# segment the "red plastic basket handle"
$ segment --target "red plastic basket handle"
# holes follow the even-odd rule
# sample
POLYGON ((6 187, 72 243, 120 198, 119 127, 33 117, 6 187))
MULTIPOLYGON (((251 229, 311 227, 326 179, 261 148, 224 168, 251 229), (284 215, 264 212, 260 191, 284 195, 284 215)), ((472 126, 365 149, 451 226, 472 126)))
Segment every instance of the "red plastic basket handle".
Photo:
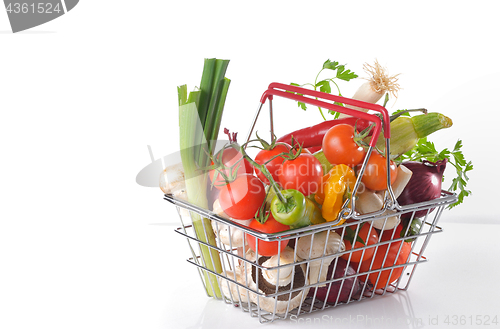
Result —
POLYGON ((277 83, 271 83, 268 88, 263 94, 260 101, 263 104, 274 96, 279 96, 334 111, 339 112, 375 123, 374 132, 369 144, 371 146, 375 146, 381 131, 382 123, 379 117, 376 115, 345 107, 324 101, 325 100, 337 102, 370 110, 373 110, 381 113, 384 121, 384 138, 390 138, 390 120, 388 112, 383 106, 343 97, 322 92, 285 84, 277 83))

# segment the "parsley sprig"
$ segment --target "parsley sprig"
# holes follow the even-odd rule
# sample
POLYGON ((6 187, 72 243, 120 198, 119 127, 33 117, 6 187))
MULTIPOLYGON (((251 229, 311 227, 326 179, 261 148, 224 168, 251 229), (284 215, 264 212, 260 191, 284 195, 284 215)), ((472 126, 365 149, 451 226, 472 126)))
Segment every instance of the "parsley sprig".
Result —
POLYGON ((469 178, 467 174, 473 169, 473 165, 471 161, 466 160, 462 151, 463 144, 461 140, 457 141, 452 151, 447 148, 440 151, 437 150, 433 142, 429 141, 427 137, 419 140, 416 146, 411 150, 396 159, 397 162, 408 161, 420 161, 425 160, 435 162, 447 158, 449 163, 455 167, 456 171, 456 177, 454 177, 448 191, 453 192, 459 191, 458 196, 458 201, 448 206, 448 210, 462 203, 465 197, 471 195, 471 191, 466 188, 469 178))
MULTIPOLYGON (((328 60, 324 62, 322 68, 318 73, 315 78, 314 83, 307 83, 302 85, 295 83, 290 83, 290 85, 302 87, 307 86, 311 86, 314 90, 318 90, 322 92, 328 93, 332 94, 332 83, 336 89, 339 96, 342 96, 340 89, 338 85, 335 81, 335 79, 346 81, 350 81, 350 80, 358 77, 358 75, 346 68, 344 64, 340 64, 336 61, 332 61, 328 60), (335 71, 335 76, 330 78, 323 79, 318 81, 320 74, 325 70, 335 71)), ((306 104, 302 102, 297 102, 299 107, 304 110, 308 109, 307 108, 306 104)), ((338 118, 340 113, 333 111, 327 111, 334 115, 334 119, 338 118)), ((318 107, 320 113, 324 120, 326 119, 321 108, 322 107, 318 107)), ((335 104, 341 106, 345 106, 341 103, 335 102, 335 104)))

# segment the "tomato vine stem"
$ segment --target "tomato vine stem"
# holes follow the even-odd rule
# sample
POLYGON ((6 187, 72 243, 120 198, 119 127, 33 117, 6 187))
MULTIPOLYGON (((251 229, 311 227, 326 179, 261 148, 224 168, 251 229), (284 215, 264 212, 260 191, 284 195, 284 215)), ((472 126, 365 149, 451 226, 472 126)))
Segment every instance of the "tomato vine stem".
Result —
POLYGON ((265 165, 261 165, 257 163, 249 156, 248 155, 245 150, 245 145, 247 145, 250 141, 240 146, 240 151, 243 156, 243 158, 247 159, 252 165, 263 173, 265 177, 269 180, 270 184, 270 185, 274 190, 275 191, 277 196, 281 202, 286 203, 286 199, 282 194, 280 189, 278 185, 275 181, 270 173, 267 169, 265 165))

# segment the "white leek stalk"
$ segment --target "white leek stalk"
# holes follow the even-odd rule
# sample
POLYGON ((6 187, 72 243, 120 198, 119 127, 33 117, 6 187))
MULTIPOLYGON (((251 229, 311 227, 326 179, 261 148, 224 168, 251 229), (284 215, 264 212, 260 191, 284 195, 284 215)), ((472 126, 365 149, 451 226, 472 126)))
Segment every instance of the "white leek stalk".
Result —
MULTIPOLYGON (((197 107, 195 101, 187 104, 179 106, 180 143, 182 164, 183 164, 185 176, 187 197, 190 203, 208 210, 208 200, 206 194, 207 178, 206 174, 198 170, 195 160, 195 146, 199 145, 196 141, 197 134, 195 132, 202 129, 198 114, 197 107)), ((211 245, 216 246, 215 236, 213 232, 210 220, 201 216, 195 212, 191 212, 191 217, 197 238, 201 241, 211 245)), ((207 269, 220 273, 222 272, 220 257, 217 250, 200 244, 203 264, 207 269)), ((216 276, 203 270, 205 280, 205 284, 208 294, 220 298, 221 294, 216 276)), ((201 144, 206 145, 206 142, 201 144)))

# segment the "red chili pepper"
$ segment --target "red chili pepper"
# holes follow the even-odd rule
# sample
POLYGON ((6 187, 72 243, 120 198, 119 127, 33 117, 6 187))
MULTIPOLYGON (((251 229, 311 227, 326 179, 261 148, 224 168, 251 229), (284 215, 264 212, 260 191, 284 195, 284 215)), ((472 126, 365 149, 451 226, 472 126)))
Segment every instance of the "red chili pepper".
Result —
POLYGON ((305 148, 310 152, 312 153, 310 154, 313 154, 317 152, 323 148, 320 146, 314 146, 312 147, 305 148))
POLYGON ((329 129, 334 126, 342 123, 351 125, 356 127, 358 131, 362 131, 370 125, 369 121, 360 119, 353 117, 346 117, 346 118, 324 121, 316 125, 298 130, 291 133, 285 135, 278 139, 277 142, 284 142, 292 145, 292 135, 293 137, 294 143, 302 145, 303 148, 307 148, 320 146, 321 147, 324 136, 329 129))

